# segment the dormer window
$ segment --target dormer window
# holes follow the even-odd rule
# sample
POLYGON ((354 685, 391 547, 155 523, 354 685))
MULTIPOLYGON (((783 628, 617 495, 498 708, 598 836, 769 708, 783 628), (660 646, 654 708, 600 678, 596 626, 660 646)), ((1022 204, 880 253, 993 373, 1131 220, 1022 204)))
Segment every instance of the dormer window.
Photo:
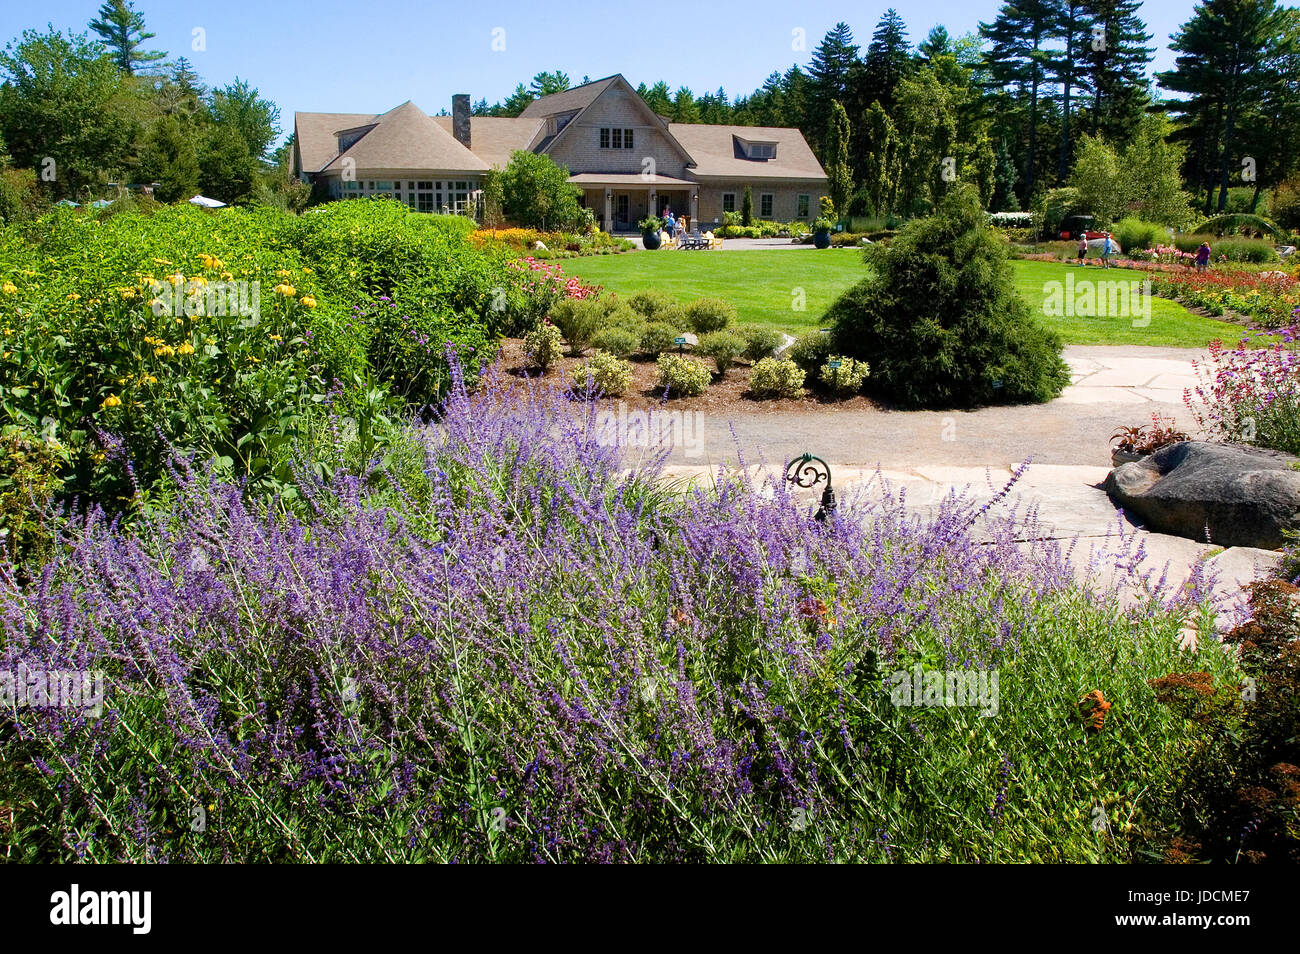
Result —
POLYGON ((773 142, 753 142, 735 137, 741 153, 748 160, 768 160, 775 159, 777 144, 773 142))

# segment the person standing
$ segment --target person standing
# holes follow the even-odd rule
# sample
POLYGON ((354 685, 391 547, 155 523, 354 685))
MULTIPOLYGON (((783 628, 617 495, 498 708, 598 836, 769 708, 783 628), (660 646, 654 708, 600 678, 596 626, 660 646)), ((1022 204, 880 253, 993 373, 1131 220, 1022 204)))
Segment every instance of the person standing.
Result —
POLYGON ((1086 231, 1080 234, 1078 249, 1078 260, 1081 264, 1085 261, 1088 249, 1088 241, 1086 231))
POLYGON ((1114 244, 1112 240, 1111 233, 1106 232, 1103 239, 1102 252, 1103 267, 1110 268, 1110 258, 1114 251, 1114 244))
POLYGON ((1203 272, 1207 271, 1209 262, 1211 255, 1211 248, 1208 242, 1202 242, 1197 251, 1195 259, 1196 268, 1198 272, 1203 272))

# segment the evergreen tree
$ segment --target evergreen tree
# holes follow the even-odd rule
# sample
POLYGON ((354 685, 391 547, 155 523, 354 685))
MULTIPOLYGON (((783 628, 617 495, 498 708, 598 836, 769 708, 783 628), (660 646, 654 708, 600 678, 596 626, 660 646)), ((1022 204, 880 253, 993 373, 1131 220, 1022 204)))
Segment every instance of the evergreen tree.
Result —
POLYGON ((813 53, 808 73, 809 90, 806 133, 810 133, 814 149, 820 149, 822 135, 827 130, 833 102, 847 102, 850 76, 858 59, 858 46, 854 44, 851 30, 846 23, 838 22, 825 36, 813 53))
POLYGON ((897 133, 894 123, 879 103, 872 103, 860 124, 865 127, 867 145, 862 164, 862 180, 864 189, 875 215, 884 216, 893 212, 899 171, 899 146, 897 133))
POLYGON ((918 57, 923 62, 928 62, 941 55, 948 55, 955 54, 955 47, 947 29, 941 25, 936 25, 931 29, 926 38, 918 47, 918 57))
POLYGON ((910 51, 904 22, 896 10, 890 7, 881 18, 874 32, 860 71, 861 86, 856 92, 856 98, 864 108, 874 101, 879 101, 887 112, 892 112, 895 90, 902 78, 908 74, 910 67, 910 51))
POLYGON ((1061 87, 1061 119, 1058 158, 1058 180, 1065 180, 1072 152, 1071 131, 1070 125, 1075 91, 1086 92, 1086 82, 1079 66, 1083 49, 1091 42, 1093 21, 1086 0, 1060 0, 1057 35, 1062 45, 1059 55, 1052 60, 1053 73, 1061 87))
POLYGON ((154 193, 157 200, 170 203, 193 196, 199 190, 200 166, 194 135, 175 116, 167 115, 156 121, 149 140, 148 151, 142 170, 148 178, 158 183, 154 193))
POLYGON ((698 123, 700 119, 700 113, 693 94, 689 88, 683 86, 678 88, 673 98, 671 117, 673 122, 682 123, 698 123))
POLYGON ((1200 166, 1207 214, 1213 206, 1213 190, 1218 187, 1217 211, 1224 212, 1234 173, 1242 169, 1238 147, 1243 139, 1239 124, 1264 97, 1269 83, 1267 71, 1285 25, 1274 0, 1204 0, 1174 37, 1170 48, 1178 54, 1174 69, 1157 74, 1162 87, 1189 97, 1167 104, 1178 117, 1180 138, 1199 140, 1200 166))
POLYGON ((101 37, 101 41, 122 71, 129 75, 166 58, 165 52, 140 49, 145 42, 156 37, 154 33, 145 32, 144 15, 134 10, 131 0, 105 0, 97 12, 97 19, 90 21, 89 27, 101 37))
POLYGON ((1147 89, 1146 73, 1154 50, 1148 44, 1152 37, 1138 13, 1142 0, 1084 0, 1090 24, 1090 34, 1080 50, 1083 61, 1081 72, 1087 75, 1087 85, 1092 94, 1091 131, 1113 141, 1126 141, 1132 136, 1150 99, 1147 89))
POLYGON ((990 45, 986 58, 990 87, 997 89, 1013 87, 1021 91, 1028 89, 1029 93, 1025 188, 1032 192, 1036 182, 1036 173, 1041 90, 1048 80, 1051 57, 1049 46, 1059 23, 1060 0, 1018 0, 1002 7, 992 24, 980 23, 980 33, 990 45))
POLYGON ((540 72, 534 76, 529 87, 529 92, 536 98, 567 90, 571 85, 570 80, 567 74, 559 70, 552 72, 540 72))
POLYGON ((741 225, 748 226, 752 225, 754 220, 752 190, 750 186, 746 185, 743 193, 741 215, 741 225))

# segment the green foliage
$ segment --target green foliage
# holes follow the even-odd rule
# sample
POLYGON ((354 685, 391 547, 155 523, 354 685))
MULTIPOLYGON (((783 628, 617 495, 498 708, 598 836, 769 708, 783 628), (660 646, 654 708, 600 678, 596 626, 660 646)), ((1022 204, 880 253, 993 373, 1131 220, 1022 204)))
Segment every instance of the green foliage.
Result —
POLYGON ((669 397, 693 397, 704 393, 711 382, 712 376, 707 366, 697 359, 691 357, 670 352, 659 354, 657 361, 659 387, 666 390, 669 397))
POLYGON ((600 330, 605 320, 605 311, 599 300, 587 299, 564 299, 551 310, 550 319, 563 335, 570 355, 579 356, 590 346, 593 336, 600 330))
POLYGON ((147 40, 155 38, 156 34, 145 32, 144 16, 135 10, 130 0, 105 0, 98 10, 97 19, 90 21, 90 28, 98 34, 120 69, 126 74, 133 74, 140 68, 164 59, 167 53, 140 49, 147 40))
POLYGON ((641 338, 641 329, 614 324, 602 328, 594 335, 591 342, 594 347, 600 350, 619 357, 625 357, 635 352, 638 348, 641 338))
POLYGON ((656 290, 644 290, 633 293, 627 300, 628 305, 648 321, 670 324, 674 327, 684 327, 686 322, 685 310, 680 302, 669 294, 656 290))
POLYGON ((768 357, 757 361, 751 370, 749 385, 750 392, 759 399, 785 398, 797 398, 802 395, 806 372, 791 359, 779 359, 768 357))
POLYGON ((1113 148, 1101 138, 1085 135, 1079 145, 1073 169, 1069 179, 1069 186, 1078 192, 1078 213, 1094 215, 1096 228, 1107 229, 1121 213, 1126 205, 1119 157, 1113 148))
POLYGON ((758 325, 749 325, 738 329, 744 340, 745 346, 741 354, 747 361, 756 362, 772 355, 776 348, 780 346, 782 339, 780 332, 774 328, 758 325))
MULTIPOLYGON (((686 305, 684 317, 686 325, 697 334, 703 334, 723 330, 736 320, 737 310, 732 304, 724 299, 713 297, 697 298, 686 305)), ((672 321, 667 316, 655 315, 660 320, 672 321)))
POLYGON ((43 562, 52 552, 54 533, 48 508, 63 486, 61 472, 66 463, 66 451, 56 441, 40 439, 22 428, 7 426, 0 436, 0 552, 15 565, 43 562))
POLYGON ((502 174, 502 207, 506 218, 515 225, 536 227, 543 229, 564 229, 577 227, 586 220, 579 202, 582 193, 578 187, 568 182, 569 172, 567 168, 554 162, 549 156, 516 149, 502 174))
POLYGON ((860 390, 870 374, 870 368, 867 362, 833 354, 820 368, 819 379, 824 386, 841 395, 855 394, 860 390), (831 361, 839 361, 839 367, 831 367, 831 361))
POLYGON ((1223 259, 1230 262, 1257 264, 1268 264, 1278 261, 1278 255, 1272 242, 1264 240, 1241 238, 1225 238, 1217 239, 1203 233, 1199 233, 1192 235, 1180 235, 1175 237, 1173 244, 1181 251, 1194 253, 1204 241, 1210 242, 1213 260, 1223 259))
POLYGON ((1181 172, 1185 157, 1185 147, 1168 141, 1171 129, 1168 119, 1160 114, 1146 114, 1141 120, 1133 138, 1123 150, 1120 158, 1125 207, 1134 211, 1134 217, 1174 228, 1185 229, 1197 217, 1191 207, 1191 196, 1183 190, 1181 172))
POLYGON ((1082 214, 1082 200, 1078 189, 1073 187, 1066 187, 1051 190, 1043 194, 1038 205, 1034 210, 1036 221, 1044 235, 1055 238, 1063 221, 1069 216, 1075 214, 1082 214))
POLYGON ((1172 238, 1169 229, 1157 223, 1144 221, 1133 217, 1126 217, 1114 225, 1113 235, 1125 254, 1154 248, 1158 244, 1168 244, 1172 238))
POLYGON ((815 374, 831 355, 834 345, 832 336, 819 330, 811 330, 799 334, 785 355, 808 374, 815 374))
POLYGON ((836 100, 832 106, 826 141, 826 169, 830 192, 829 199, 834 209, 843 209, 847 207, 849 197, 852 192, 854 180, 850 160, 850 126, 848 116, 842 104, 836 100))
POLYGON ((719 375, 724 375, 732 364, 746 349, 746 341, 742 336, 732 331, 722 330, 702 335, 694 351, 701 356, 713 359, 719 375))
POLYGON ((1276 224, 1262 216, 1246 213, 1233 213, 1210 218, 1198 225, 1194 230, 1194 234, 1223 236, 1238 233, 1250 233, 1281 237, 1281 231, 1276 224))
POLYGON ((975 190, 965 186, 951 193, 936 216, 908 223, 889 245, 873 245, 865 253, 874 274, 844 295, 827 313, 837 352, 873 362, 870 383, 875 393, 906 406, 940 407, 1050 400, 1070 381, 1058 337, 1035 323, 1028 306, 1016 293, 1006 245, 987 224, 975 190))
POLYGON ((656 321, 647 323, 644 327, 638 345, 638 350, 647 356, 655 357, 675 347, 675 338, 679 336, 678 330, 673 325, 656 321))
POLYGON ((560 355, 562 334, 559 328, 548 322, 539 325, 525 334, 522 344, 522 349, 530 365, 539 369, 544 373, 560 355))
POLYGON ((601 395, 609 397, 623 395, 631 381, 632 369, 630 363, 622 358, 597 349, 591 356, 571 370, 571 379, 575 393, 593 396, 601 395))
POLYGON ((751 187, 747 184, 743 192, 740 224, 744 226, 751 226, 755 220, 752 192, 751 187))
POLYGON ((0 162, 0 224, 23 222, 34 218, 47 206, 37 182, 35 173, 29 169, 10 168, 0 162))

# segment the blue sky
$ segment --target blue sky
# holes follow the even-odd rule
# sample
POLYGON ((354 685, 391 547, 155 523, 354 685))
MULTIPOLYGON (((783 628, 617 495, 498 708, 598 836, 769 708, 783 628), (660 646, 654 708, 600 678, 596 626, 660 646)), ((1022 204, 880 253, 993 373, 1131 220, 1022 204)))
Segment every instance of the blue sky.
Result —
MULTIPOLYGON (((721 0, 681 3, 574 0, 547 3, 494 0, 455 3, 408 0, 214 0, 135 0, 160 50, 189 57, 207 84, 220 85, 243 77, 280 106, 286 135, 291 128, 293 111, 380 112, 409 99, 430 113, 449 107, 452 93, 463 92, 495 102, 541 70, 563 69, 575 83, 621 72, 634 84, 662 79, 700 93, 723 87, 729 95, 752 92, 772 70, 807 61, 826 30, 843 19, 864 48, 877 21, 889 4, 775 0, 721 0), (195 27, 204 31, 206 50, 193 50, 195 27), (795 29, 804 30, 805 50, 792 49, 795 29)), ((98 0, 44 0, 38 3, 7 2, 0 7, 0 36, 5 42, 28 28, 84 29, 98 7, 98 0)), ((922 4, 895 3, 915 44, 938 22, 957 36, 996 16, 998 0, 932 0, 922 4)), ((1167 36, 1192 14, 1193 0, 1146 0, 1141 11, 1158 46, 1156 68, 1171 65, 1167 36)))

